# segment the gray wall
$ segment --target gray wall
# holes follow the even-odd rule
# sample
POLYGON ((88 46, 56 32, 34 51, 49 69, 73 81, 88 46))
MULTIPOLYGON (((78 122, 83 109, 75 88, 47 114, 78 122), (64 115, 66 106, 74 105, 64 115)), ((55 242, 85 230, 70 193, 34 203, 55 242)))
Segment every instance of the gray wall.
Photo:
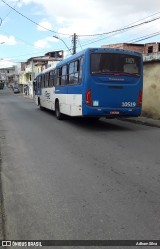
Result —
POLYGON ((160 119, 160 61, 155 62, 151 61, 151 62, 144 63, 144 78, 143 97, 143 115, 154 118, 160 119))

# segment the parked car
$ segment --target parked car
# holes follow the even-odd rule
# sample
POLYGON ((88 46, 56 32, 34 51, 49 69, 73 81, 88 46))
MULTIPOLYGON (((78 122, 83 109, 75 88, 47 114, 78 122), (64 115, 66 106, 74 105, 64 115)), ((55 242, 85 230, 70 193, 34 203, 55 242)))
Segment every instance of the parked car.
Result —
POLYGON ((13 91, 15 93, 20 93, 20 92, 19 88, 17 88, 15 87, 13 91))

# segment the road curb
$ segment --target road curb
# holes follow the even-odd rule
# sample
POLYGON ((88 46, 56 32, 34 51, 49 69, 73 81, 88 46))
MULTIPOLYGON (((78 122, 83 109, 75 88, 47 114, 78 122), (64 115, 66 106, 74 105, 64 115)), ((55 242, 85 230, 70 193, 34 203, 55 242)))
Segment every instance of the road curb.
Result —
POLYGON ((135 118, 125 118, 121 119, 121 120, 130 122, 139 124, 153 127, 160 128, 160 120, 151 119, 151 118, 142 117, 139 117, 135 118))
POLYGON ((0 238, 1 240, 5 240, 5 233, 6 235, 5 228, 5 219, 4 204, 3 190, 2 177, 2 157, 1 148, 2 150, 1 145, 1 140, 0 142, 0 238))

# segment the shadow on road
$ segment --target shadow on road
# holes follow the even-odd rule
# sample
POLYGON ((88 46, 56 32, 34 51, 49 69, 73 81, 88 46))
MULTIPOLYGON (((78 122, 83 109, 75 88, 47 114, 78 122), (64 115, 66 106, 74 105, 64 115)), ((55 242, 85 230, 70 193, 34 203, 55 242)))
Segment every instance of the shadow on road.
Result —
MULTIPOLYGON (((131 126, 131 124, 125 122, 117 119, 111 119, 101 118, 98 120, 91 119, 87 118, 79 117, 73 117, 65 116, 63 120, 57 120, 54 112, 50 110, 48 110, 44 108, 44 109, 38 111, 40 111, 50 115, 58 122, 66 124, 66 123, 71 125, 72 126, 76 126, 79 128, 87 130, 92 132, 94 131, 98 132, 107 131, 125 131, 123 132, 131 131, 135 132, 135 127, 131 126)), ((136 129, 139 129, 137 125, 136 129)))

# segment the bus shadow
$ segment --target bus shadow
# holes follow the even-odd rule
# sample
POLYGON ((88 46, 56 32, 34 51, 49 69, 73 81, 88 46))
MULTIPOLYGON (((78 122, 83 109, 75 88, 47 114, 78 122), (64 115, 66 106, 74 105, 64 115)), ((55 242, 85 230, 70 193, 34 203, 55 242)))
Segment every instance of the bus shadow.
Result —
MULTIPOLYGON (((91 119, 87 118, 79 117, 75 117, 65 116, 64 114, 64 119, 62 120, 57 120, 55 114, 55 112, 50 110, 45 109, 41 110, 50 115, 54 117, 58 123, 59 121, 61 125, 62 124, 64 123, 66 126, 66 123, 71 125, 72 126, 77 127, 81 129, 93 132, 94 131, 98 132, 107 131, 127 131, 132 131, 134 132, 135 130, 131 125, 130 123, 116 119, 111 119, 101 118, 98 120, 91 119)), ((136 131, 138 128, 139 127, 136 127, 136 131)))
POLYGON ((134 130, 130 128, 125 126, 125 123, 121 123, 120 121, 116 119, 112 119, 100 118, 101 119, 94 121, 96 120, 81 118, 69 118, 67 121, 72 125, 79 127, 92 132, 94 131, 98 132, 107 131, 130 131, 134 130))

